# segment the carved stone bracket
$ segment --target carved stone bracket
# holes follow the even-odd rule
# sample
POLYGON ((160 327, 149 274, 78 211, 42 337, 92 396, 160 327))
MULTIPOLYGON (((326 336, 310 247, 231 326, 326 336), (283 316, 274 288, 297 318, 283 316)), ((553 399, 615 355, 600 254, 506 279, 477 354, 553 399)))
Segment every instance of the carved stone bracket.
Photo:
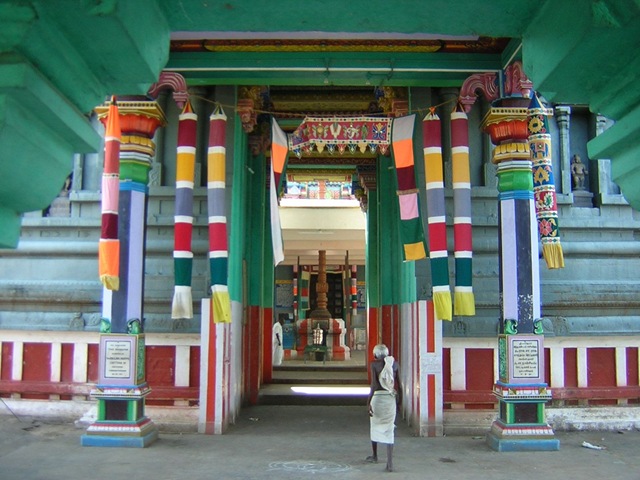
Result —
POLYGON ((162 72, 158 81, 151 86, 147 93, 149 97, 155 100, 162 90, 169 89, 173 91, 173 98, 179 109, 183 108, 188 99, 188 94, 186 82, 183 76, 175 72, 162 72))
MULTIPOLYGON (((479 93, 483 94, 487 101, 492 102, 498 98, 500 94, 497 74, 490 72, 471 75, 466 79, 461 88, 460 92, 459 101, 468 113, 478 97, 479 93)), ((521 62, 517 61, 509 65, 504 72, 505 76, 504 85, 504 95, 509 97, 516 95, 520 95, 525 98, 530 98, 533 85, 532 83, 523 72, 521 62)))
POLYGON ((526 98, 530 98, 533 84, 524 73, 521 62, 517 61, 509 65, 505 70, 505 86, 504 84, 505 95, 510 96, 517 94, 519 94, 526 98))
POLYGON ((478 92, 482 93, 489 102, 496 100, 499 96, 499 92, 496 73, 487 72, 472 75, 466 79, 461 88, 459 97, 459 101, 467 114, 470 111, 477 98, 478 92))

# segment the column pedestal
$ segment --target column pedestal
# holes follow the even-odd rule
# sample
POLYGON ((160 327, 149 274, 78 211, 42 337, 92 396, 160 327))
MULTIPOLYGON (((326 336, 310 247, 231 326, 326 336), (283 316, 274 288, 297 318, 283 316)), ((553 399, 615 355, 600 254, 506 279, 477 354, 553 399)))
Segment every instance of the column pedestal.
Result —
POLYGON ((544 372, 543 335, 507 335, 503 334, 498 337, 500 379, 494 386, 494 393, 499 401, 499 417, 492 425, 491 430, 487 437, 487 442, 495 451, 555 451, 559 449, 559 441, 555 438, 553 430, 545 421, 545 403, 551 400, 551 392, 543 380, 544 372))
POLYGON ((86 432, 81 438, 81 446, 122 447, 146 447, 158 438, 158 428, 145 414, 145 398, 151 391, 145 380, 144 359, 145 340, 143 334, 102 334, 100 343, 101 356, 99 362, 99 382, 90 394, 98 401, 98 414, 96 422, 89 426, 86 432))

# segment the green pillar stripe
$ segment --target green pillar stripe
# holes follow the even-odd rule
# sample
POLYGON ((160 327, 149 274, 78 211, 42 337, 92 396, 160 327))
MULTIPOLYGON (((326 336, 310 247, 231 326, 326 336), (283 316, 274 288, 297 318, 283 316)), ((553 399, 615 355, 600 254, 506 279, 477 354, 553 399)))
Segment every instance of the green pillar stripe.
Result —
POLYGON ((133 400, 127 402, 127 420, 131 422, 135 422, 137 419, 136 415, 137 411, 137 402, 133 400))
POLYGON ((515 422, 515 405, 511 403, 506 403, 507 416, 507 420, 506 418, 508 424, 514 424, 515 422))
POLYGON ((131 181, 140 183, 146 186, 148 183, 148 177, 150 169, 150 164, 146 162, 123 161, 121 158, 120 165, 120 181, 131 181))
POLYGON ((175 284, 178 286, 191 286, 193 258, 174 258, 174 266, 175 284))
POLYGON ((401 262, 400 267, 402 272, 401 293, 400 303, 411 303, 417 301, 416 276, 416 261, 411 261, 407 262, 401 262))
POLYGON ((537 422, 538 424, 542 424, 546 423, 545 420, 545 415, 544 404, 542 403, 538 403, 537 406, 537 422))
POLYGON ((441 258, 430 258, 431 267, 431 271, 432 283, 435 285, 449 285, 449 274, 448 259, 446 256, 441 258))
POLYGON ((263 231, 265 232, 263 246, 263 251, 261 269, 261 275, 262 295, 260 305, 266 308, 272 308, 274 303, 273 294, 274 294, 275 272, 273 253, 273 249, 271 228, 269 189, 263 187, 263 196, 265 207, 265 213, 263 217, 263 231))
POLYGON ((97 420, 102 421, 106 419, 106 411, 105 400, 103 399, 98 399, 97 412, 97 420))
POLYGON ((472 286, 472 267, 471 269, 472 259, 470 258, 455 258, 455 264, 457 275, 456 280, 457 278, 456 286, 472 286))
POLYGON ((380 287, 380 299, 381 305, 391 305, 400 303, 400 265, 403 261, 402 246, 400 238, 400 226, 399 208, 396 191, 395 169, 391 168, 392 164, 391 159, 387 157, 379 157, 377 170, 378 176, 379 212, 379 227, 380 243, 379 248, 380 264, 379 275, 381 280, 380 287))
POLYGON ((245 248, 247 263, 247 270, 246 275, 248 286, 248 299, 249 305, 256 306, 260 305, 261 294, 263 253, 265 240, 264 218, 268 204, 265 203, 267 199, 266 192, 266 170, 265 166, 266 162, 265 155, 261 154, 251 158, 250 164, 254 174, 248 176, 248 183, 249 195, 247 208, 248 216, 248 228, 245 235, 252 240, 246 243, 245 248))
POLYGON ((525 165, 513 165, 509 163, 499 165, 497 173, 498 179, 498 188, 499 192, 512 191, 529 191, 533 192, 533 179, 529 162, 523 162, 525 165))
POLYGON ((240 116, 235 114, 235 120, 232 124, 228 121, 227 128, 233 125, 234 140, 233 155, 227 155, 227 162, 232 158, 233 166, 233 173, 231 193, 231 215, 227 223, 229 230, 229 273, 228 284, 230 299, 241 303, 243 297, 242 284, 243 261, 248 229, 247 197, 246 193, 248 188, 247 169, 244 165, 248 165, 252 158, 249 154, 247 146, 247 136, 242 128, 240 116))
POLYGON ((211 285, 227 285, 227 271, 228 261, 227 257, 218 257, 216 258, 210 258, 209 262, 211 274, 211 285))

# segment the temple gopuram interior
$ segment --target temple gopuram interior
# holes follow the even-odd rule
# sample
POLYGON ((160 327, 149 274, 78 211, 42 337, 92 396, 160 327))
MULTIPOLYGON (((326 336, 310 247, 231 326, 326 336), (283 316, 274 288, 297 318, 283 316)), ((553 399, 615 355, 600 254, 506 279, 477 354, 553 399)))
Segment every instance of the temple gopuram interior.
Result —
POLYGON ((83 421, 83 446, 147 447, 164 431, 181 428, 204 434, 225 434, 244 408, 256 405, 365 405, 374 345, 385 344, 401 367, 402 402, 398 414, 417 436, 482 435, 495 451, 558 451, 558 429, 635 429, 640 415, 639 215, 640 93, 633 83, 639 72, 640 7, 633 1, 519 1, 404 2, 400 5, 360 0, 299 5, 292 2, 117 0, 99 2, 7 0, 0 8, 0 217, 0 397, 15 415, 49 415, 83 421))

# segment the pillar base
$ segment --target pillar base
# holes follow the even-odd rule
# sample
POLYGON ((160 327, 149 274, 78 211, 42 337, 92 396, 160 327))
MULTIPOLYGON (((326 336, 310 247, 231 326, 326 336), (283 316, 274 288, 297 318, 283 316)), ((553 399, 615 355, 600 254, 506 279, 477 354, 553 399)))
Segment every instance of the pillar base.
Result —
POLYGON ((547 425, 506 425, 497 419, 492 425, 491 430, 487 435, 486 442, 494 451, 505 452, 546 451, 558 451, 560 447, 560 442, 555 436, 551 427, 547 425))
POLYGON ((109 447, 128 447, 143 448, 149 446, 158 439, 158 429, 151 419, 145 417, 134 424, 126 422, 97 422, 89 427, 86 434, 81 436, 81 445, 86 446, 109 447))

